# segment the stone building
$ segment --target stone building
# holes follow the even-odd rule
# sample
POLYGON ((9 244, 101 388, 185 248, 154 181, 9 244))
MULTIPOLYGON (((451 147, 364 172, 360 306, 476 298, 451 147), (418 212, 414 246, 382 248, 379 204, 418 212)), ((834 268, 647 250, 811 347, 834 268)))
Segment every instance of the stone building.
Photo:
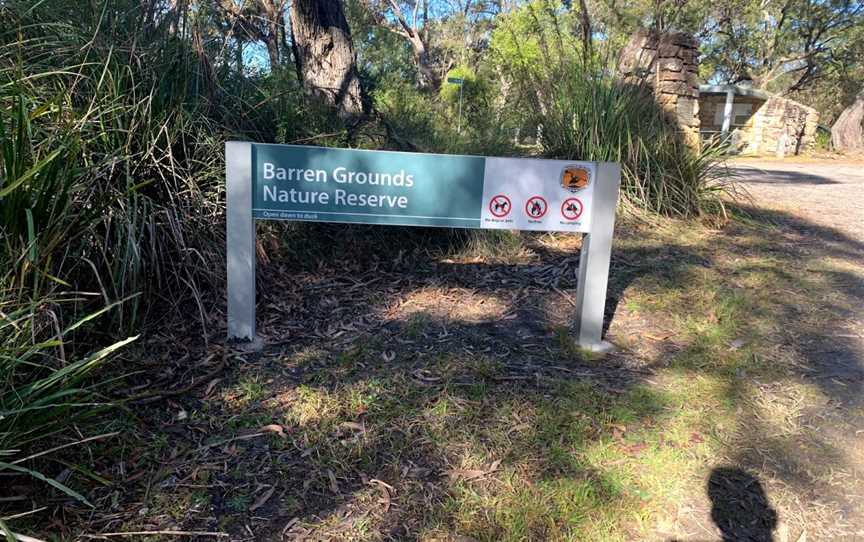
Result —
POLYGON ((730 142, 733 152, 755 154, 776 154, 780 156, 803 153, 815 146, 815 136, 819 115, 816 110, 793 101, 741 85, 700 85, 698 78, 698 44, 694 37, 685 33, 658 34, 647 30, 635 32, 619 57, 619 71, 625 83, 646 85, 652 89, 658 104, 678 123, 684 140, 694 148, 705 142, 721 138, 730 142))
POLYGON ((811 150, 814 146, 819 114, 815 109, 794 101, 741 85, 700 85, 700 131, 703 141, 727 137, 734 151, 743 154, 774 154, 778 156, 795 155, 811 150))

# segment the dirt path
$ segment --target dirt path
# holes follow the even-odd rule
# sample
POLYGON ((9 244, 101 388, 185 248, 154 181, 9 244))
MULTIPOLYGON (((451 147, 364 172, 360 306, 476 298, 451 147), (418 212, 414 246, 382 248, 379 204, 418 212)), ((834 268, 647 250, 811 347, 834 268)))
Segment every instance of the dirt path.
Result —
POLYGON ((680 506, 678 540, 719 539, 723 530, 723 540, 793 541, 810 540, 864 540, 864 337, 864 208, 864 163, 829 161, 771 161, 739 160, 732 165, 753 200, 750 212, 758 221, 774 224, 781 238, 776 251, 789 255, 790 273, 804 273, 804 280, 824 281, 831 276, 832 287, 819 296, 790 304, 811 329, 793 319, 783 322, 787 332, 777 342, 789 350, 802 370, 779 382, 763 384, 756 400, 764 406, 763 414, 755 417, 751 441, 741 440, 741 452, 727 456, 727 466, 714 465, 705 473, 707 493, 680 506), (757 430, 761 422, 772 417, 786 419, 773 436, 757 430), (802 389, 816 390, 809 397, 802 389))
POLYGON ((824 227, 836 229, 852 239, 864 242, 864 161, 773 161, 739 160, 732 165, 760 207, 790 213, 824 227))

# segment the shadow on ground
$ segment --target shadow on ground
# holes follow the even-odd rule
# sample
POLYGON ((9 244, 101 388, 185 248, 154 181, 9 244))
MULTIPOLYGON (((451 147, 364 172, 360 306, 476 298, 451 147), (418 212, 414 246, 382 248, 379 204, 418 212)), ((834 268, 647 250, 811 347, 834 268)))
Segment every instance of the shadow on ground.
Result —
POLYGON ((827 185, 840 184, 835 180, 828 177, 802 171, 770 169, 766 169, 743 165, 737 165, 731 169, 737 174, 745 178, 748 183, 759 184, 786 184, 799 185, 803 184, 818 185, 827 185))
MULTIPOLYGON (((230 532, 232 539, 477 540, 633 539, 658 536, 653 521, 678 505, 670 538, 692 540, 711 532, 715 538, 769 540, 776 523, 807 524, 811 532, 832 533, 859 520, 849 495, 861 493, 860 464, 848 452, 855 434, 848 432, 862 406, 864 375, 860 337, 835 333, 864 301, 860 272, 864 254, 863 243, 787 215, 742 208, 748 219, 715 233, 685 223, 668 232, 637 225, 622 226, 614 252, 607 312, 609 336, 622 350, 599 360, 577 349, 567 331, 576 291, 578 240, 571 236, 537 235, 494 239, 495 254, 469 237, 423 233, 410 242, 372 228, 317 228, 316 236, 332 236, 324 251, 304 244, 301 229, 289 251, 274 244, 260 272, 259 325, 267 346, 262 353, 246 353, 218 346, 218 330, 207 354, 171 336, 150 340, 151 356, 165 364, 164 380, 136 381, 137 386, 170 388, 196 368, 184 362, 200 358, 203 365, 225 359, 225 370, 189 393, 135 408, 126 421, 126 439, 114 451, 112 461, 92 468, 110 481, 95 504, 109 513, 76 520, 88 532, 156 528, 230 532), (696 502, 686 512, 679 512, 694 479, 706 479, 714 513, 696 502), (790 501, 822 503, 831 517, 790 514, 790 501), (752 523, 733 513, 740 507, 765 512, 752 523), (768 505, 768 497, 780 503, 775 514, 768 505), (819 422, 829 430, 809 430, 819 422)), ((62 511, 76 517, 71 504, 62 511)))

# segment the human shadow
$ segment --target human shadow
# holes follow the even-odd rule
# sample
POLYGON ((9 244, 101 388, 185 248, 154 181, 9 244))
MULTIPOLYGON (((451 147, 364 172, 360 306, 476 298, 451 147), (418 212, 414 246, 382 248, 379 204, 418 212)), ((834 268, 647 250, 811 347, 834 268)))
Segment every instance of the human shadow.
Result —
MULTIPOLYGON (((770 503, 766 492, 759 479, 740 468, 731 466, 714 467, 709 476, 706 485, 706 493, 711 503, 710 518, 721 533, 721 542, 774 542, 773 533, 778 524, 779 516, 770 503)), ((676 538, 669 542, 683 542, 676 538)))
POLYGON ((778 514, 770 505, 767 495, 759 480, 742 469, 734 467, 718 467, 713 469, 708 479, 706 491, 712 503, 711 518, 722 534, 722 541, 729 542, 751 541, 756 542, 772 542, 774 530, 778 523, 778 514))

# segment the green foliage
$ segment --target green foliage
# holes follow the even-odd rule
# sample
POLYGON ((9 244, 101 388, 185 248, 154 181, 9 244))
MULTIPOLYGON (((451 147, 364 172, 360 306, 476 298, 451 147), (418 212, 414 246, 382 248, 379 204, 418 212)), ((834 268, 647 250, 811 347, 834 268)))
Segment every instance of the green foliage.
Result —
POLYGON ((510 128, 500 121, 502 113, 500 107, 493 103, 486 86, 478 82, 474 85, 471 100, 463 96, 463 120, 461 133, 457 133, 458 93, 455 105, 441 100, 432 100, 429 95, 407 84, 381 89, 374 93, 375 105, 398 137, 395 142, 400 149, 399 142, 410 142, 409 150, 460 154, 505 155, 513 153, 510 128))
POLYGON ((524 134, 535 133, 539 121, 538 114, 542 112, 553 88, 557 88, 561 80, 575 74, 594 73, 598 68, 597 56, 584 55, 584 44, 575 39, 576 18, 572 10, 566 10, 558 0, 532 0, 520 8, 499 16, 498 24, 492 33, 489 48, 489 70, 500 75, 501 79, 500 99, 507 123, 524 134))
POLYGON ((61 109, 50 103, 33 108, 23 95, 11 97, 8 116, 0 109, 0 230, 3 234, 0 246, 0 264, 9 271, 7 288, 29 294, 41 292, 45 278, 52 278, 51 259, 56 249, 68 240, 68 231, 77 231, 76 224, 82 216, 73 216, 70 206, 71 196, 81 189, 73 167, 77 146, 74 134, 64 134, 58 138, 49 133, 39 134, 39 128, 31 124, 32 119, 60 114, 61 109))
POLYGON ((574 11, 564 9, 561 3, 555 0, 531 0, 518 9, 499 17, 499 22, 492 34, 490 52, 495 62, 507 73, 513 75, 518 73, 522 77, 536 77, 553 67, 561 71, 576 66, 582 53, 582 44, 577 40, 572 38, 569 31, 576 26, 574 11))
POLYGON ((831 149, 831 131, 820 126, 817 130, 815 135, 816 149, 823 151, 827 151, 831 149))
POLYGON ((556 98, 541 118, 543 130, 542 142, 544 153, 550 157, 618 162, 622 165, 622 190, 627 202, 641 209, 666 215, 686 216, 714 210, 723 204, 718 197, 724 190, 727 173, 722 162, 722 148, 709 146, 697 152, 686 144, 673 119, 657 105, 651 93, 641 88, 608 81, 575 77, 568 81, 567 92, 556 93, 556 98))
POLYGON ((24 304, 8 298, 8 291, 0 290, 0 380, 0 462, 0 476, 14 472, 26 474, 87 504, 83 496, 64 485, 44 475, 37 466, 31 468, 23 466, 45 453, 28 454, 27 450, 48 447, 50 442, 64 441, 63 447, 76 444, 76 437, 69 435, 69 426, 102 411, 108 405, 98 399, 95 386, 87 380, 90 373, 106 362, 119 350, 138 337, 131 337, 77 358, 67 358, 64 339, 77 328, 107 311, 109 307, 83 318, 64 329, 59 329, 54 309, 64 300, 48 298, 33 303, 24 304))
POLYGON ((474 72, 469 66, 457 66, 447 72, 445 76, 439 92, 439 97, 446 103, 453 105, 459 104, 460 96, 460 91, 463 100, 477 97, 481 93, 481 89, 474 72), (451 78, 464 80, 462 85, 452 83, 448 82, 451 78))
POLYGON ((35 108, 22 94, 9 99, 9 111, 0 110, 0 234, 3 240, 0 251, 0 431, 0 475, 25 474, 86 503, 82 495, 45 475, 36 467, 26 467, 37 454, 27 455, 27 451, 65 437, 69 425, 98 412, 102 404, 94 401, 94 388, 86 379, 92 371, 110 359, 114 353, 135 338, 126 339, 78 358, 65 339, 77 329, 113 308, 109 306, 79 319, 70 325, 63 323, 64 307, 82 302, 80 294, 55 295, 54 290, 69 285, 53 274, 63 265, 54 261, 54 256, 66 256, 66 246, 98 221, 98 199, 94 198, 89 208, 73 206, 73 199, 86 196, 86 187, 82 184, 75 158, 80 148, 74 132, 62 133, 59 137, 34 122, 61 117, 62 109, 50 103, 35 108))

